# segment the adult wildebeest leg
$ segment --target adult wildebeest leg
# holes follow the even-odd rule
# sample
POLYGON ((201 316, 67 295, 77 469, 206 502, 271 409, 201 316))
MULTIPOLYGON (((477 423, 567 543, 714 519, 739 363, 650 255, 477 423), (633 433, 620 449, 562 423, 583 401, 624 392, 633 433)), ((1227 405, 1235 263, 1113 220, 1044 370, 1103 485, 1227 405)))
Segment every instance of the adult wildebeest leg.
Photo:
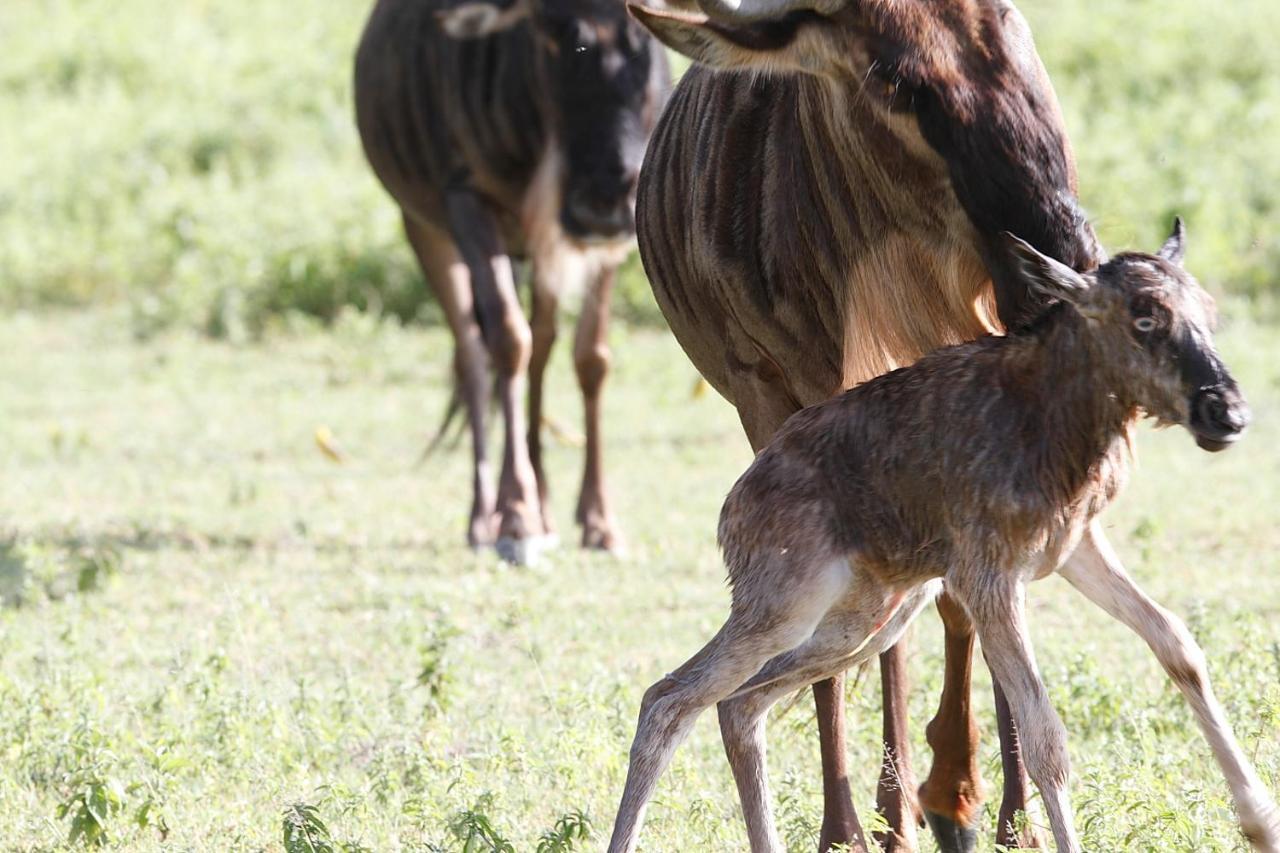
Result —
POLYGON ((608 343, 608 323, 610 302, 616 271, 614 266, 608 265, 597 274, 585 295, 574 341, 574 365, 583 397, 586 441, 584 471, 576 518, 582 529, 582 547, 613 551, 622 549, 622 541, 609 506, 603 472, 601 426, 601 391, 610 366, 610 351, 608 343))
POLYGON ((524 392, 531 347, 531 333, 518 300, 511 263, 504 250, 494 218, 479 197, 469 190, 449 191, 444 198, 452 235, 468 268, 479 321, 497 377, 497 387, 504 423, 504 452, 496 505, 499 520, 497 549, 504 558, 520 563, 534 561, 542 530, 535 475, 529 457, 524 418, 524 392))
MULTIPOLYGON (((936 603, 945 630, 945 663, 943 688, 938 710, 926 730, 926 738, 934 754, 929 776, 920 789, 920 803, 942 853, 970 853, 977 848, 976 820, 984 793, 977 755, 979 736, 970 701, 974 628, 964 608, 944 591, 936 603)), ((1015 829, 1015 813, 1026 810, 1029 782, 1018 750, 1014 724, 1002 691, 994 684, 1004 775, 997 843, 1012 849, 1041 847, 1033 826, 1015 829)))
POLYGON ((937 713, 926 728, 926 739, 933 753, 933 762, 928 777, 920 788, 918 799, 942 853, 971 853, 976 847, 977 835, 974 820, 982 801, 982 783, 977 761, 978 729, 971 708, 971 681, 974 640, 973 626, 962 606, 945 592, 935 602, 945 630, 945 658, 943 686, 937 713))
POLYGON ((1142 637, 1186 699, 1223 772, 1237 809, 1243 832, 1257 850, 1280 851, 1280 812, 1237 742, 1225 714, 1213 692, 1203 651, 1180 619, 1153 601, 1132 582, 1095 520, 1067 564, 1059 570, 1068 581, 1094 603, 1142 637))
POLYGON ((1038 849, 1044 846, 1036 828, 1027 821, 1019 828, 1018 813, 1026 815, 1029 798, 1029 781, 1018 745, 1017 730, 1007 698, 997 682, 993 682, 993 690, 1000 743, 1003 775, 1003 793, 998 815, 996 843, 1008 849, 1038 849))
POLYGON ((529 371, 529 401, 528 452, 536 479, 543 527, 545 535, 552 536, 555 529, 549 505, 547 480, 542 460, 541 432, 543 415, 543 387, 545 372, 557 334, 557 318, 560 282, 548 280, 548 272, 535 264, 532 276, 533 285, 531 326, 532 342, 529 371))
POLYGON ((916 799, 916 785, 910 759, 910 751, 907 733, 907 713, 909 678, 906 669, 907 638, 905 637, 880 656, 883 712, 883 760, 877 788, 877 810, 885 817, 889 828, 887 832, 873 833, 886 853, 911 853, 917 849, 916 825, 919 819, 919 806, 916 799))
POLYGON ((473 500, 468 531, 468 542, 473 547, 493 544, 495 540, 493 476, 488 458, 485 418, 490 390, 487 352, 480 327, 475 316, 471 277, 452 238, 436 227, 413 218, 406 213, 403 217, 405 231, 425 274, 444 311, 454 338, 455 380, 466 411, 473 445, 473 500))
POLYGON ((856 850, 858 844, 865 844, 863 833, 853 805, 848 775, 845 719, 844 710, 845 672, 842 670, 831 677, 812 683, 819 734, 823 780, 823 818, 819 841, 819 852, 824 853, 836 845, 844 845, 856 850))
MULTIPOLYGON (((823 815, 819 851, 823 853, 838 844, 852 846, 864 837, 853 805, 848 777, 844 699, 845 674, 842 669, 838 674, 812 684, 819 734, 823 780, 823 815)), ((775 364, 763 358, 756 369, 737 377, 732 398, 753 451, 758 453, 788 418, 802 407, 786 390, 775 364)))
POLYGON ((961 571, 948 574, 947 583, 952 595, 963 604, 971 616, 993 676, 1003 687, 1022 738, 1020 744, 1031 777, 1040 789, 1059 853, 1079 853, 1081 848, 1075 833, 1068 789, 1070 766, 1064 726, 1052 706, 1037 668, 1025 620, 1025 586, 1019 579, 994 571, 961 571))

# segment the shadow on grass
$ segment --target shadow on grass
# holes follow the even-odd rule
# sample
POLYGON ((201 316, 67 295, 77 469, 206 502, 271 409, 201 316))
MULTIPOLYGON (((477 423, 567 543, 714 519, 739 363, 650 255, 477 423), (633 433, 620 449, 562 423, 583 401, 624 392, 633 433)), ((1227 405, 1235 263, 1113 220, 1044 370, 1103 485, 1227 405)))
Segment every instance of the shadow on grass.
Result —
MULTIPOLYGON (((217 551, 249 552, 258 551, 303 551, 311 553, 399 552, 422 551, 429 555, 455 550, 455 544, 427 536, 394 538, 383 541, 357 536, 348 537, 322 536, 311 533, 304 524, 296 523, 290 530, 274 535, 259 536, 233 533, 210 533, 184 528, 167 528, 136 525, 123 530, 87 531, 64 528, 42 528, 23 533, 23 538, 50 548, 81 553, 139 551, 153 553, 169 550, 190 553, 203 553, 217 551)), ((15 545, 16 539, 0 545, 0 595, 4 591, 5 553, 13 553, 19 561, 23 559, 21 548, 15 545)))

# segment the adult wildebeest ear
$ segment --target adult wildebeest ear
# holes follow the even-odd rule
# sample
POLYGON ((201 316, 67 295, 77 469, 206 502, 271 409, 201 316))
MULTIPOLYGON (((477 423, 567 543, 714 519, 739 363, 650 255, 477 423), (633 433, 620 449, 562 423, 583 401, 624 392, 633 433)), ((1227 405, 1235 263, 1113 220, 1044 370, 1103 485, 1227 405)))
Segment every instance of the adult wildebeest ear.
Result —
POLYGON ((1184 223, 1180 216, 1175 218, 1172 232, 1159 251, 1158 256, 1174 264, 1182 265, 1185 255, 1185 240, 1186 236, 1184 223))
POLYGON ((1062 300, 1074 304, 1088 289, 1088 283, 1084 277, 1070 267, 1040 252, 1024 240, 1005 232, 1003 238, 1017 273, 1031 288, 1046 297, 1062 300))
POLYGON ((827 40, 822 35, 823 19, 814 13, 794 13, 775 19, 740 22, 724 22, 710 18, 704 14, 653 8, 629 3, 628 8, 634 17, 666 46, 704 65, 723 70, 751 70, 769 72, 804 72, 816 74, 835 63, 828 59, 827 40))
POLYGON ((455 7, 437 12, 435 16, 445 33, 454 39, 473 39, 486 37, 511 28, 532 15, 533 8, 531 0, 516 0, 506 7, 482 0, 467 2, 455 7))

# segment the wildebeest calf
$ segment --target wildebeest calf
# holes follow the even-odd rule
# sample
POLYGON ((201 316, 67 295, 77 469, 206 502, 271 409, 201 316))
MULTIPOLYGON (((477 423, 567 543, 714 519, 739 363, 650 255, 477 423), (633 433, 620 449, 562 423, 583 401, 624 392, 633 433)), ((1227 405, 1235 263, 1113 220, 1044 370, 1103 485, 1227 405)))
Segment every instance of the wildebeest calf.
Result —
POLYGON ((721 514, 719 536, 732 586, 732 614, 716 636, 687 663, 649 688, 644 698, 610 851, 633 851, 646 805, 665 766, 701 711, 715 702, 754 851, 783 851, 770 809, 765 768, 764 714, 780 697, 879 653, 893 644, 944 581, 972 618, 994 675, 1009 697, 1030 773, 1042 793, 1059 851, 1079 851, 1069 799, 1066 736, 1037 671, 1024 610, 1024 586, 1055 571, 1146 641, 1189 702, 1231 789, 1245 834, 1258 850, 1280 850, 1280 821, 1273 801, 1238 745, 1209 683, 1203 654, 1181 621, 1147 597, 1126 574, 1094 519, 1123 486, 1132 429, 1140 413, 1188 428, 1205 450, 1223 450, 1241 435, 1250 417, 1243 399, 1212 344, 1212 301, 1182 266, 1183 234, 1180 222, 1158 255, 1124 253, 1084 276, 1010 237, 1009 252, 1029 285, 1060 302, 1022 332, 949 347, 793 416, 732 489, 721 514))
POLYGON ((506 558, 528 561, 552 530, 540 453, 541 382, 555 336, 557 300, 572 278, 582 279, 586 295, 574 346, 574 360, 586 410, 586 463, 578 511, 585 546, 612 549, 619 543, 604 488, 600 435, 600 392, 610 362, 605 329, 614 274, 633 241, 636 180, 645 146, 666 96, 670 76, 664 51, 614 0, 469 0, 378 0, 367 25, 356 59, 355 90, 357 124, 371 166, 402 210, 406 233, 454 333, 457 382, 469 422, 474 452, 473 500, 467 537, 473 546, 496 544, 506 558), (485 415, 494 372, 506 435, 496 494, 485 442, 485 415), (532 323, 525 321, 509 257, 530 259, 533 267, 532 323), (527 435, 523 409, 526 376, 530 387, 527 435))

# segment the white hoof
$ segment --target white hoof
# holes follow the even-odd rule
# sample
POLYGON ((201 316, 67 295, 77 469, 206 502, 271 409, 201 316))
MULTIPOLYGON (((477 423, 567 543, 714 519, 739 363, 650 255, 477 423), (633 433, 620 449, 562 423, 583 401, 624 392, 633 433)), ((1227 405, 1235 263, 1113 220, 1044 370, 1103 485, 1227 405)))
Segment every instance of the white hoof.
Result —
POLYGON ((554 548, 558 542, 558 538, 554 535, 545 535, 518 539, 507 537, 500 537, 495 546, 498 555, 503 561, 518 566, 530 568, 537 566, 543 555, 554 548))

